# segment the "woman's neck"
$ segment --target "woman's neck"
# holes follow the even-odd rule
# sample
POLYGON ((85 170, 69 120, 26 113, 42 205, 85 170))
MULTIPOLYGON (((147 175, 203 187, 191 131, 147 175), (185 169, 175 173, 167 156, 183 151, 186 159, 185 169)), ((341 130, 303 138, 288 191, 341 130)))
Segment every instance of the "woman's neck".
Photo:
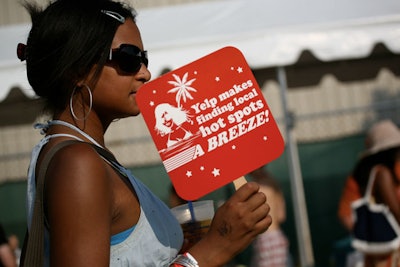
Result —
POLYGON ((56 133, 77 133, 87 139, 84 135, 85 134, 89 136, 89 141, 92 142, 90 138, 94 139, 95 142, 104 147, 105 146, 104 137, 105 132, 107 129, 109 124, 104 125, 100 120, 93 118, 93 116, 89 116, 84 120, 75 120, 72 116, 68 116, 69 114, 62 113, 54 116, 53 120, 65 122, 73 127, 69 127, 62 124, 53 125, 49 130, 50 130, 49 134, 56 133), (80 133, 83 132, 84 134, 80 133))

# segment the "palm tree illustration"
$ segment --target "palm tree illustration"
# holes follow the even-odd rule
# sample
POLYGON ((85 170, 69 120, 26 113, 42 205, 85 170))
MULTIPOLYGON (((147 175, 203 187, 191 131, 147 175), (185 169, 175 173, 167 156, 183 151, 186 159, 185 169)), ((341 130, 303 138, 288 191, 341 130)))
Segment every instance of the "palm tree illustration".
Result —
POLYGON ((181 107, 181 101, 182 99, 184 103, 188 99, 193 99, 193 98, 190 92, 197 92, 196 88, 191 87, 192 83, 197 79, 194 78, 188 81, 188 74, 187 72, 183 75, 182 79, 177 75, 176 74, 172 74, 175 79, 175 81, 169 81, 167 82, 175 87, 167 91, 169 92, 167 93, 176 93, 176 99, 177 105, 180 109, 181 107))

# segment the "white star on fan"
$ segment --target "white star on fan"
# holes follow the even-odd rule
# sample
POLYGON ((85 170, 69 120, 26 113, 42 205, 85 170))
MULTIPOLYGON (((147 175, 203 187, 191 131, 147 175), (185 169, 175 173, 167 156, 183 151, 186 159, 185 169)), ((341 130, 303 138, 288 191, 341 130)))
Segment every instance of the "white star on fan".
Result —
POLYGON ((212 172, 212 173, 214 176, 215 177, 220 175, 220 169, 218 169, 214 168, 212 172))

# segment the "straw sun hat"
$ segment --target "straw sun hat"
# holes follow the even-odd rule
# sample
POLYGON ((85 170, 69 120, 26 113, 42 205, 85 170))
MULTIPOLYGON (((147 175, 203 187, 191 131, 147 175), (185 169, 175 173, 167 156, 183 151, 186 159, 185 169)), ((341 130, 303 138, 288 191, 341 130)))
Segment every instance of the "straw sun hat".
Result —
POLYGON ((384 120, 374 124, 369 130, 366 137, 365 144, 366 150, 360 155, 363 157, 378 153, 378 152, 397 147, 400 147, 400 129, 390 120, 384 120))

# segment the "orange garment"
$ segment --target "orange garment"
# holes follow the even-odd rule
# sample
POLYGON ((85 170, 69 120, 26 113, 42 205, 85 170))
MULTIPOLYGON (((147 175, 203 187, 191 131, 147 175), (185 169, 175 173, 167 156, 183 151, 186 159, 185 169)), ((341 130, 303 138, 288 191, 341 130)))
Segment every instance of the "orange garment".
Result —
POLYGON ((345 227, 349 232, 352 228, 352 214, 351 203, 356 200, 360 198, 361 196, 358 185, 354 178, 350 175, 349 175, 346 180, 345 184, 342 191, 342 194, 339 201, 338 212, 338 216, 341 222, 345 227))

